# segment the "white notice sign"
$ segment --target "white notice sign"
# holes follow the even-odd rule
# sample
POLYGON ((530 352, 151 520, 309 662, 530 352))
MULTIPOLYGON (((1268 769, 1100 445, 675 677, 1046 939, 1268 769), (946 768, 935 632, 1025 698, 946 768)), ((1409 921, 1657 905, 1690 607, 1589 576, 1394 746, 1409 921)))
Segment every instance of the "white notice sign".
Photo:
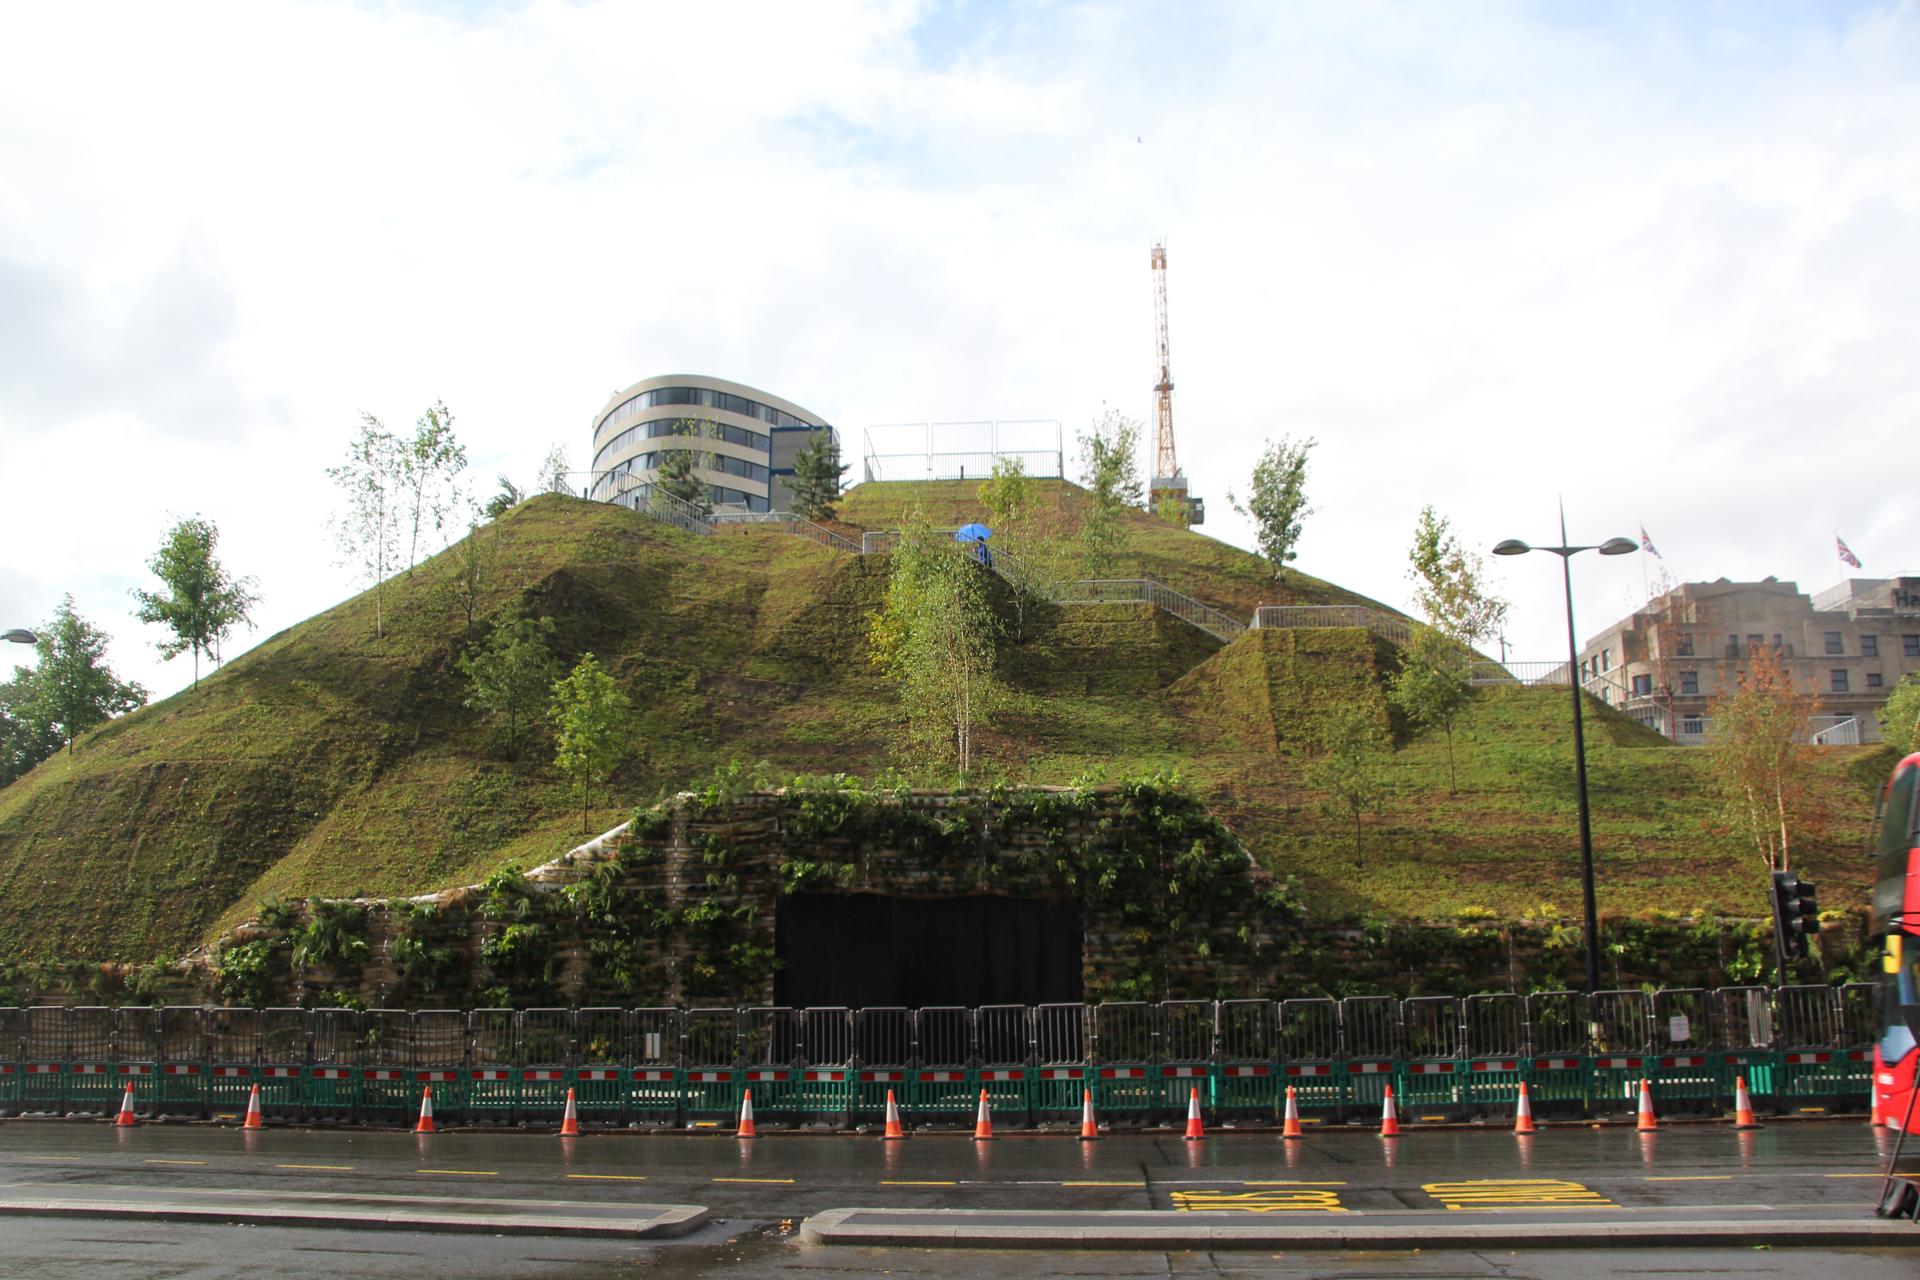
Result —
POLYGON ((1688 1015, 1672 1015, 1669 1020, 1669 1041, 1675 1043, 1687 1042, 1690 1038, 1690 1023, 1688 1015))

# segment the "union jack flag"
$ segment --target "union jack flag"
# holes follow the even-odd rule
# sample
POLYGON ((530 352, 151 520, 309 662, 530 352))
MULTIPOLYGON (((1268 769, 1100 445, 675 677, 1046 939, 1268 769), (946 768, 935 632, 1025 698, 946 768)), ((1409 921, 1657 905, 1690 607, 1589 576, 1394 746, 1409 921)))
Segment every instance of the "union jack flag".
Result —
POLYGON ((1663 558, 1652 543, 1643 523, 1640 527, 1640 544, 1643 551, 1657 558, 1663 558))
POLYGON ((1836 544, 1838 556, 1843 563, 1856 569, 1862 567, 1862 563, 1841 538, 1836 533, 1836 544))

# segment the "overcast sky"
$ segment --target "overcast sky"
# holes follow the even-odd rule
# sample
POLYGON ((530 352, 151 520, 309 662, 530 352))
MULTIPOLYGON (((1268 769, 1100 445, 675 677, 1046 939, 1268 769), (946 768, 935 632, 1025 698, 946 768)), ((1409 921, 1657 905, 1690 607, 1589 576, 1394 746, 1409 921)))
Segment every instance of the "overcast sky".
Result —
MULTIPOLYGON (((1227 503, 1268 438, 1316 437, 1301 568, 1406 605, 1405 550, 1417 509, 1431 501, 1471 544, 1552 539, 1558 494, 1577 542, 1647 530, 1677 577, 1790 578, 1813 590, 1838 581, 1837 531, 1876 575, 1920 567, 1920 9, 1904 3, 1330 4, 307 4, 246 0, 229 4, 13 4, 0 11, 0 627, 43 621, 65 591, 113 636, 113 664, 161 694, 189 680, 188 659, 161 665, 127 597, 168 523, 196 512, 218 521, 229 566, 260 579, 259 639, 357 590, 325 535, 335 500, 325 475, 366 410, 403 429, 436 397, 451 406, 483 487, 503 469, 525 483, 552 441, 587 465, 591 415, 613 389, 667 371, 705 372, 768 389, 835 421, 856 453, 869 423, 1056 417, 1072 432, 1109 404, 1151 421, 1155 366, 1149 243, 1168 239, 1176 435, 1213 536, 1250 543, 1227 503)), ((1500 562, 1516 657, 1551 658, 1564 644, 1554 561, 1500 562)), ((1586 633, 1639 602, 1641 563, 1576 561, 1576 601, 1586 633)))

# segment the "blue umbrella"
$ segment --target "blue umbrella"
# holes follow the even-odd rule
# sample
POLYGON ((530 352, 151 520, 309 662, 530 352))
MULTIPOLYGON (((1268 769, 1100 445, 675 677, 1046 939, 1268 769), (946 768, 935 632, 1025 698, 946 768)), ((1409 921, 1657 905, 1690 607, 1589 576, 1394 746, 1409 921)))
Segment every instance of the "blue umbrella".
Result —
POLYGON ((957 529, 954 534, 955 540, 964 542, 983 541, 991 537, 991 530, 986 526, 977 522, 966 524, 957 529))

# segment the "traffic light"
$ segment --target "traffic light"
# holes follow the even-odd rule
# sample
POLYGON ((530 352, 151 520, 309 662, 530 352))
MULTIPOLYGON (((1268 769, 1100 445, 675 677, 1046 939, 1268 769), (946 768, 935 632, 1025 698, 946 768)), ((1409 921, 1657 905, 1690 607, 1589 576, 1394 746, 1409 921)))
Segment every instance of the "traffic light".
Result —
POLYGON ((1782 954, 1794 957, 1805 957, 1809 952, 1808 939, 1817 937, 1819 932, 1818 909, 1815 882, 1800 879, 1788 871, 1772 872, 1774 919, 1782 954))

